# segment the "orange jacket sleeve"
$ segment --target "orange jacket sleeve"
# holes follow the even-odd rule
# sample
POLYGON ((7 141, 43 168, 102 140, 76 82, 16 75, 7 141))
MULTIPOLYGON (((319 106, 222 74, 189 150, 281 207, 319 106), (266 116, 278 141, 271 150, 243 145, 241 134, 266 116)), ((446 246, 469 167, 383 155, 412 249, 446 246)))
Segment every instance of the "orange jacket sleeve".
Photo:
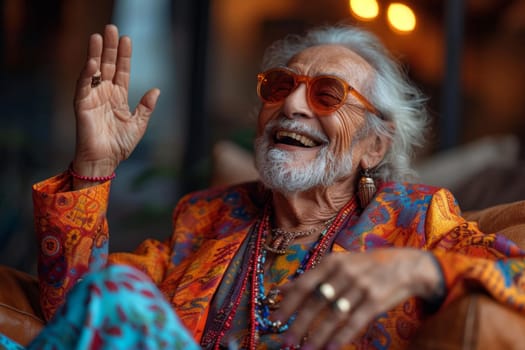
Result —
POLYGON ((77 191, 71 191, 71 179, 67 172, 33 185, 34 218, 36 235, 39 248, 38 269, 41 305, 45 316, 48 320, 63 302, 68 291, 85 273, 99 269, 110 263, 122 263, 137 267, 150 276, 156 284, 163 280, 170 253, 169 245, 153 240, 146 240, 132 253, 120 253, 108 254, 109 232, 106 216, 111 181, 77 191))

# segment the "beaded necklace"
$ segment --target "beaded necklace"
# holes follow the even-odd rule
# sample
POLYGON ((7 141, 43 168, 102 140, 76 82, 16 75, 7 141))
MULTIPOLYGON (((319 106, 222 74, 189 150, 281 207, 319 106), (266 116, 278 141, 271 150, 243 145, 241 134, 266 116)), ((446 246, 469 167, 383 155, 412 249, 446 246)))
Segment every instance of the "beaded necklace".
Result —
POLYGON ((333 217, 321 223, 324 228, 315 227, 309 230, 303 231, 287 231, 283 229, 279 228, 275 228, 271 230, 271 239, 266 235, 263 243, 264 251, 269 251, 276 254, 281 255, 286 254, 289 244, 293 242, 296 238, 300 238, 308 236, 318 231, 326 231, 326 229, 335 217, 333 217), (273 240, 269 245, 268 243, 272 238, 273 240))
MULTIPOLYGON (((224 323, 224 327, 217 336, 214 349, 219 349, 221 341, 231 326, 236 311, 241 301, 242 296, 250 283, 249 313, 250 311, 249 336, 247 349, 255 350, 258 342, 259 334, 268 332, 281 333, 287 330, 295 318, 294 314, 284 325, 277 321, 273 322, 268 319, 272 302, 276 296, 273 288, 266 296, 264 288, 264 264, 266 257, 266 250, 264 246, 266 237, 270 231, 270 201, 268 201, 264 208, 262 217, 255 228, 256 238, 253 246, 247 249, 253 249, 249 263, 248 270, 242 282, 240 292, 231 304, 231 310, 224 323)), ((356 201, 352 198, 338 213, 329 226, 324 229, 317 240, 306 254, 301 262, 299 267, 293 275, 292 280, 298 277, 306 271, 317 266, 333 238, 340 229, 345 220, 357 207, 356 201)))
MULTIPOLYGON (((275 289, 270 290, 268 294, 265 293, 264 282, 264 266, 266 259, 267 251, 264 247, 264 243, 270 231, 270 215, 267 215, 259 229, 258 236, 258 240, 262 244, 256 244, 256 253, 255 265, 253 268, 251 295, 251 323, 249 349, 255 349, 259 334, 270 333, 284 333, 295 319, 296 315, 291 316, 287 322, 283 324, 279 321, 272 321, 268 318, 270 314, 270 309, 275 308, 275 304, 279 294, 279 291, 275 289)), ((327 250, 330 243, 339 230, 348 215, 357 207, 355 201, 351 200, 342 208, 330 224, 321 233, 318 239, 304 256, 298 268, 291 277, 292 280, 296 279, 306 271, 316 267, 327 250)))

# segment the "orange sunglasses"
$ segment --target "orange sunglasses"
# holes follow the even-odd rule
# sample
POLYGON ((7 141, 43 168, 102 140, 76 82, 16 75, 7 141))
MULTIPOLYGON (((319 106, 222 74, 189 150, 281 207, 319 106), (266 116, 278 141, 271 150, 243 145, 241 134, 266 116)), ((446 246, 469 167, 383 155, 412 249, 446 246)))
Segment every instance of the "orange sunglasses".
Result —
POLYGON ((280 103, 285 99, 302 83, 306 83, 307 93, 307 98, 309 105, 316 114, 323 115, 331 114, 342 106, 345 102, 349 93, 362 103, 366 110, 382 118, 382 114, 361 94, 341 78, 329 75, 323 75, 312 77, 297 74, 285 68, 274 68, 258 74, 257 77, 258 81, 257 90, 258 95, 263 102, 268 103, 280 103))

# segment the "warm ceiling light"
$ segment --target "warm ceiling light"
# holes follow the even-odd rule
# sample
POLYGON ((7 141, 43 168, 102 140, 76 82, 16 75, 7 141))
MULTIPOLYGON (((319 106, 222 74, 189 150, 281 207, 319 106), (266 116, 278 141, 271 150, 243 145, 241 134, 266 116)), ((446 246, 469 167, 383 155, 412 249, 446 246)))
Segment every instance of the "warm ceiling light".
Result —
POLYGON ((415 14, 412 9, 408 6, 404 4, 398 3, 391 3, 388 8, 387 15, 389 23, 394 30, 401 32, 406 33, 410 32, 414 30, 416 25, 416 18, 415 14))
POLYGON ((376 0, 349 0, 349 3, 351 11, 355 16, 361 19, 369 20, 374 18, 378 16, 379 10, 379 6, 376 0))

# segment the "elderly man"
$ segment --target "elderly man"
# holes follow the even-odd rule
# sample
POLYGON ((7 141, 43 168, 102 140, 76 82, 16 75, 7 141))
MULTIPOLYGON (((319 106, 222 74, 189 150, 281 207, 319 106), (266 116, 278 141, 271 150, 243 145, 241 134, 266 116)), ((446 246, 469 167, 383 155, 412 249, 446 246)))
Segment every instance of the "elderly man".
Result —
MULTIPOLYGON (((422 98, 376 38, 365 31, 346 26, 318 28, 300 37, 289 37, 272 45, 265 54, 263 72, 258 75, 257 91, 261 101, 255 144, 257 168, 262 181, 191 193, 181 200, 173 213, 173 234, 164 242, 146 240, 135 252, 108 254, 108 229, 105 215, 110 185, 117 165, 128 157, 143 135, 160 93, 156 88, 145 93, 134 112, 129 109, 127 98, 131 52, 130 38, 118 36, 117 27, 107 26, 104 34, 90 37, 88 58, 77 84, 75 102, 77 137, 75 157, 67 172, 34 185, 35 221, 40 246, 39 273, 42 305, 49 319, 66 299, 66 293, 76 284, 74 290, 83 289, 81 280, 87 272, 102 273, 107 265, 122 264, 135 267, 148 275, 170 305, 168 314, 174 312, 196 343, 206 349, 218 348, 275 349, 405 348, 424 317, 472 289, 483 289, 499 301, 523 311, 525 303, 524 253, 514 244, 494 234, 486 234, 462 218, 451 194, 447 190, 403 182, 411 177, 410 158, 414 147, 420 144, 427 121, 422 98)), ((110 276, 97 285, 90 280, 88 291, 100 298, 118 289, 110 276)), ((102 344, 110 338, 105 332, 85 333, 82 323, 75 328, 79 335, 102 344)), ((104 327, 94 321, 112 311, 89 306, 89 329, 104 327)), ((126 307, 119 307, 122 325, 130 321, 126 307)), ((65 316, 63 310, 43 333, 65 316)), ((131 276, 128 285, 120 289, 134 290, 131 276)))

